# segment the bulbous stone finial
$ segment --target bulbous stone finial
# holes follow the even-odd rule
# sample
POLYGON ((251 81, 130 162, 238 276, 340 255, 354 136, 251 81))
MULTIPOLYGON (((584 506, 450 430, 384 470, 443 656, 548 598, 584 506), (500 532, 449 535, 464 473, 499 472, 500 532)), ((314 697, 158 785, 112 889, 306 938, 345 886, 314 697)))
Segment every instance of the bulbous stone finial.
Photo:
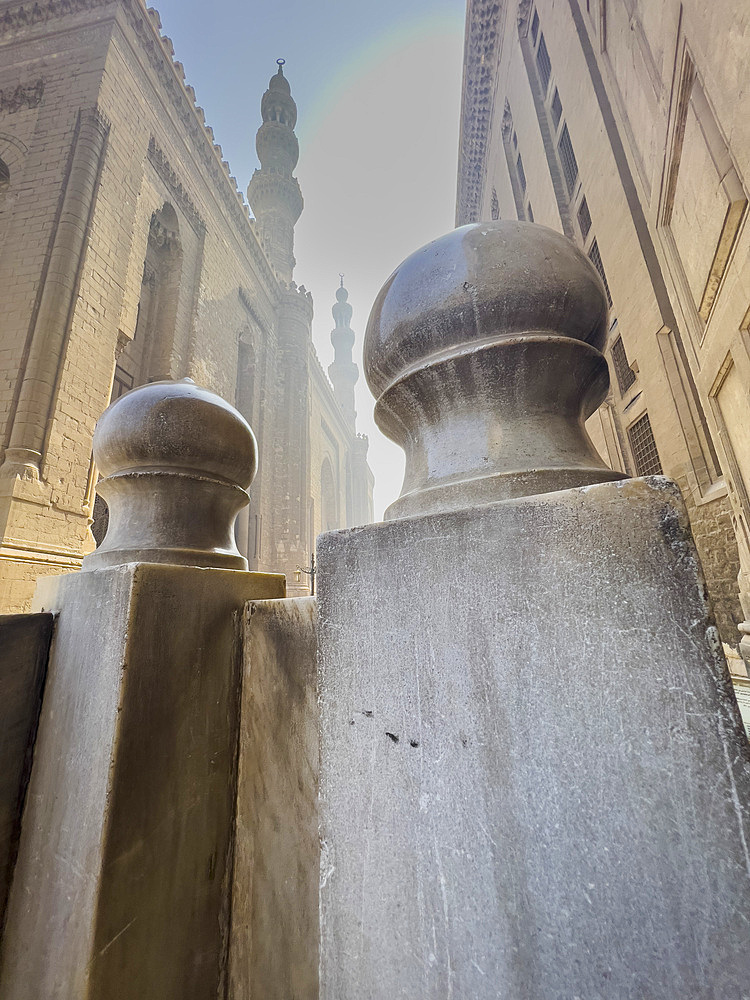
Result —
POLYGON ((100 547, 83 559, 83 570, 137 561, 247 569, 247 561, 236 548, 233 527, 238 511, 248 503, 247 490, 257 470, 257 446, 253 432, 241 414, 220 397, 187 379, 150 383, 123 395, 104 412, 95 429, 93 448, 95 461, 103 477, 96 489, 109 505, 108 531, 100 547))
POLYGON ((379 293, 371 312, 364 343, 364 361, 368 383, 376 398, 375 417, 380 429, 406 451, 406 470, 401 496, 385 512, 388 519, 436 512, 623 478, 604 464, 585 431, 584 422, 604 400, 609 384, 607 364, 601 353, 607 334, 607 301, 602 282, 589 260, 565 237, 540 225, 506 220, 461 227, 412 254, 394 272, 379 293))

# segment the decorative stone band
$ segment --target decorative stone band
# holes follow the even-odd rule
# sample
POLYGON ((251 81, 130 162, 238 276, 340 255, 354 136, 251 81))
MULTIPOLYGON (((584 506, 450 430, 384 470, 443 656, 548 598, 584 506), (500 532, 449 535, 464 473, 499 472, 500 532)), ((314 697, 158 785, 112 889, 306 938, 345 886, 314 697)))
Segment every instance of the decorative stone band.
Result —
POLYGON ((625 478, 605 465, 586 433, 584 422, 605 399, 609 383, 608 367, 600 350, 607 336, 607 301, 600 278, 586 257, 564 236, 534 224, 504 221, 460 228, 416 252, 395 271, 377 298, 368 324, 364 352, 367 380, 376 397, 375 418, 382 431, 405 449, 406 465, 402 494, 386 511, 386 519, 426 514, 625 478))
POLYGON ((233 528, 237 513, 249 502, 247 490, 257 470, 257 446, 251 429, 242 416, 219 396, 187 380, 152 383, 125 394, 107 409, 98 422, 94 437, 94 458, 104 477, 96 487, 109 506, 109 527, 100 548, 83 558, 83 571, 132 562, 153 562, 247 570, 247 561, 236 548, 233 528))

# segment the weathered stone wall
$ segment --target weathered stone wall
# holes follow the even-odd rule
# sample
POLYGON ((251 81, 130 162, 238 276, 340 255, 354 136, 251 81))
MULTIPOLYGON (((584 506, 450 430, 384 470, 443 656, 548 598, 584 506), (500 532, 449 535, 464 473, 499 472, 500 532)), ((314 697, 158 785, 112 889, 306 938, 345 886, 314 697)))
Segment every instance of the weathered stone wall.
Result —
POLYGON ((318 1000, 318 898, 320 850, 318 832, 319 733, 317 695, 317 604, 313 598, 253 601, 245 607, 243 669, 229 967, 230 995, 237 998, 262 997, 271 1000, 318 1000))
POLYGON ((750 905, 746 843, 750 758, 678 490, 662 478, 598 485, 324 535, 320 545, 319 632, 321 731, 321 998, 383 1000, 394 997, 548 1000, 559 997, 719 1000, 742 993, 747 972, 745 921, 750 905))

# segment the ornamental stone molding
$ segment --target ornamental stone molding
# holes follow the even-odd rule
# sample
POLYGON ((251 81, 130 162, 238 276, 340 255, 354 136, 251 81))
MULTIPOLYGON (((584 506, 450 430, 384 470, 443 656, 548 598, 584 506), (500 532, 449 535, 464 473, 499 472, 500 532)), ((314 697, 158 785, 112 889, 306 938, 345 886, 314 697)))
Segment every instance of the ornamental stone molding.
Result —
POLYGON ((206 225, 196 207, 179 181, 175 172, 152 136, 149 142, 148 157, 156 172, 167 187, 181 211, 198 235, 201 236, 205 233, 206 225))
POLYGON ((47 0, 47 2, 36 2, 32 4, 21 4, 0 14, 0 30, 12 30, 32 26, 53 19, 108 5, 113 0, 47 0))
POLYGON ((0 90, 0 112, 14 113, 24 109, 32 109, 38 106, 41 102, 44 90, 44 80, 40 78, 34 84, 20 84, 13 90, 0 90))
POLYGON ((482 191, 485 152, 492 115, 496 63, 501 43, 501 27, 507 0, 469 0, 467 13, 464 68, 463 95, 461 115, 456 225, 477 221, 482 191))

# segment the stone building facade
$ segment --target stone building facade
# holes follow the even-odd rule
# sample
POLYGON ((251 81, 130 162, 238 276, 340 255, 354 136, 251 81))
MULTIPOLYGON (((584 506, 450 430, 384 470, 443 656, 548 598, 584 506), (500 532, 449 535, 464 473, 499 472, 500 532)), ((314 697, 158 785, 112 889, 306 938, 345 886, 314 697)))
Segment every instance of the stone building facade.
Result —
MULTIPOLYGON (((468 0, 456 223, 501 218, 529 219, 564 232, 583 249, 600 272, 611 303, 611 327, 606 351, 613 379, 609 398, 587 424, 592 438, 612 466, 635 476, 663 472, 677 481, 682 489, 722 637, 735 650, 750 615, 750 268, 747 202, 750 178, 750 8, 728 0, 468 0)), ((740 660, 734 659, 734 670, 745 673, 740 660)))
POLYGON ((39 575, 74 570, 94 544, 91 529, 97 473, 90 454, 94 424, 111 399, 146 380, 189 377, 234 402, 251 423, 259 442, 260 466, 250 508, 239 516, 236 535, 252 569, 287 573, 291 593, 305 593, 307 581, 295 582, 295 568, 308 566, 321 525, 338 527, 372 520, 372 475, 366 463, 367 441, 357 434, 353 416, 322 371, 311 340, 312 296, 292 280, 294 225, 303 207, 294 171, 297 162, 296 109, 281 64, 262 100, 262 123, 256 142, 261 165, 247 189, 254 220, 205 119, 155 12, 139 0, 41 0, 35 4, 0 1, 0 595, 0 611, 25 609, 39 575))

